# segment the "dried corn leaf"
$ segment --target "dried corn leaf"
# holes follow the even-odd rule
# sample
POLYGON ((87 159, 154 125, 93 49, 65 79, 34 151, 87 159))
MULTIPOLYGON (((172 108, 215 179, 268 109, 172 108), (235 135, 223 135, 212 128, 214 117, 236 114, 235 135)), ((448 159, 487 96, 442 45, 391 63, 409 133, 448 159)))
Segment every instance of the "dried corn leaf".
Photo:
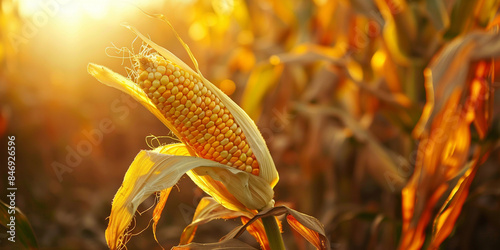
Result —
POLYGON ((326 236, 323 225, 315 218, 311 216, 301 213, 286 206, 282 206, 278 206, 265 210, 261 212, 256 215, 244 225, 239 227, 235 229, 224 237, 223 239, 229 239, 239 237, 245 230, 249 225, 260 219, 264 217, 284 215, 288 215, 292 216, 294 225, 294 229, 297 228, 299 233, 303 235, 308 241, 312 237, 317 236, 317 239, 312 240, 311 244, 313 244, 319 249, 330 249, 330 244, 326 236))
POLYGON ((435 217, 433 231, 432 240, 429 246, 429 249, 438 249, 439 245, 445 240, 452 231, 454 227, 456 220, 460 214, 463 205, 468 195, 470 184, 471 184, 476 172, 479 165, 477 159, 469 163, 468 169, 466 173, 461 177, 449 195, 447 201, 443 205, 439 214, 435 217))
POLYGON ((403 232, 400 249, 417 249, 421 247, 425 239, 425 229, 430 221, 434 207, 438 201, 448 188, 448 181, 455 177, 464 169, 464 165, 468 155, 470 140, 470 121, 465 120, 462 115, 462 109, 457 110, 456 105, 459 96, 455 94, 449 101, 444 111, 437 116, 433 123, 429 137, 425 136, 419 145, 414 174, 408 184, 403 190, 403 232))
POLYGON ((500 33, 492 32, 472 32, 466 36, 456 39, 446 46, 431 63, 425 72, 426 81, 425 85, 427 96, 427 102, 424 108, 421 118, 413 132, 414 137, 420 137, 424 132, 429 130, 431 122, 438 113, 441 112, 453 93, 462 92, 466 87, 466 81, 470 63, 475 60, 496 57, 500 56, 500 33))
MULTIPOLYGON (((465 173, 460 178, 457 183, 450 193, 447 199, 442 206, 439 213, 435 217, 434 221, 432 239, 430 243, 429 249, 437 249, 439 246, 453 230, 456 221, 462 209, 462 207, 468 195, 470 186, 479 167, 488 157, 492 147, 492 144, 484 144, 481 148, 482 152, 478 150, 471 161, 467 164, 465 173)), ((474 112, 474 101, 470 101, 468 106, 470 114, 474 112)), ((483 101, 482 97, 479 101, 483 101)), ((469 118, 473 120, 473 117, 469 118)))
POLYGON ((190 243, 193 239, 195 235, 198 225, 205 224, 213 220, 218 219, 228 219, 237 218, 243 216, 252 217, 251 213, 239 211, 233 211, 226 208, 221 205, 211 197, 204 197, 199 203, 194 214, 192 221, 188 226, 184 229, 180 239, 180 245, 184 245, 190 243))
MULTIPOLYGON (((246 229, 257 241, 260 245, 262 250, 271 250, 265 229, 262 220, 257 220, 247 226, 246 229)), ((243 224, 247 224, 249 221, 251 217, 247 218, 245 217, 241 217, 241 220, 243 224)))
POLYGON ((291 215, 287 215, 287 221, 290 226, 301 235, 309 242, 318 249, 321 249, 325 247, 323 245, 322 247, 321 239, 319 233, 304 226, 299 222, 297 221, 295 217, 291 215))

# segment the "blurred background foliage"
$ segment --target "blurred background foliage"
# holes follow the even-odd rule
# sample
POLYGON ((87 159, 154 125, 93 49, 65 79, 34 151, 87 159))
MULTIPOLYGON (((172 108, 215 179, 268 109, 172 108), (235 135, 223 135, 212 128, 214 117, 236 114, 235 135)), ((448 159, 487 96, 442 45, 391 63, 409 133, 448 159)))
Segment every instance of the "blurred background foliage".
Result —
MULTIPOLYGON (((405 249, 432 248, 442 243, 442 249, 493 249, 500 244, 500 181, 498 86, 494 76, 499 70, 494 58, 500 55, 497 12, 500 0, 318 0, 312 1, 240 0, 138 1, 0 0, 0 139, 5 146, 8 135, 16 135, 16 166, 17 204, 27 217, 42 248, 95 249, 105 248, 104 233, 112 199, 137 151, 159 142, 145 136, 165 136, 170 132, 141 106, 119 92, 100 84, 86 73, 87 62, 99 63, 124 74, 129 61, 119 48, 140 48, 135 36, 119 25, 126 21, 189 63, 188 57, 167 26, 146 17, 140 10, 166 15, 196 55, 203 74, 243 107, 256 122, 268 144, 281 177, 275 191, 275 200, 318 218, 324 225, 334 249, 405 249)), ((181 181, 178 188, 193 191, 193 196, 172 193, 157 231, 160 244, 165 247, 176 245, 183 228, 187 226, 203 193, 188 181, 181 181)), ((238 221, 217 221, 199 228, 195 242, 213 242, 238 225, 238 221)), ((160 248, 148 230, 128 243, 130 249, 160 248)), ((285 240, 291 249, 308 249, 310 245, 285 227, 285 240)), ((147 227, 152 210, 136 219, 136 233, 147 227)), ((5 181, 0 181, 1 194, 6 190, 5 181)), ((243 238, 256 245, 247 233, 243 238)), ((1 150, 2 159, 6 159, 6 150, 1 150)), ((165 137, 161 143, 173 141, 165 137)))

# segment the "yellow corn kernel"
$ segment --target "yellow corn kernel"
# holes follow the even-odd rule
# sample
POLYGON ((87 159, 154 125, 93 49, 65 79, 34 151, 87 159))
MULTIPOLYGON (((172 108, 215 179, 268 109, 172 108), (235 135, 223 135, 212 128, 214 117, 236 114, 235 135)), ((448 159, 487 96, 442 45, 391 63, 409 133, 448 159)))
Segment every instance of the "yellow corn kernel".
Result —
POLYGON ((169 122, 173 124, 181 138, 178 138, 196 152, 199 157, 215 161, 253 174, 258 176, 260 171, 258 162, 251 150, 244 134, 232 115, 217 96, 204 86, 200 78, 183 70, 177 65, 157 54, 153 53, 147 56, 139 55, 134 69, 137 75, 136 83, 140 86, 169 122))

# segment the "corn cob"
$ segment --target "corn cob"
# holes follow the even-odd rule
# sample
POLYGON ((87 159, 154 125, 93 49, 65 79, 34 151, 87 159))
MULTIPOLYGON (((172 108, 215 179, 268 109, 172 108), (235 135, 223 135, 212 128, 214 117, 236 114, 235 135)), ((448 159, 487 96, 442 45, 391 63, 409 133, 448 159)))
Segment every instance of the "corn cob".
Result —
POLYGON ((180 140, 193 149, 199 157, 215 161, 259 176, 259 165, 246 139, 245 135, 233 116, 216 94, 205 87, 199 76, 191 74, 169 60, 156 53, 152 53, 148 55, 137 55, 137 62, 134 66, 134 70, 137 74, 135 81, 157 107, 169 122, 175 127, 177 134, 181 136, 180 140))

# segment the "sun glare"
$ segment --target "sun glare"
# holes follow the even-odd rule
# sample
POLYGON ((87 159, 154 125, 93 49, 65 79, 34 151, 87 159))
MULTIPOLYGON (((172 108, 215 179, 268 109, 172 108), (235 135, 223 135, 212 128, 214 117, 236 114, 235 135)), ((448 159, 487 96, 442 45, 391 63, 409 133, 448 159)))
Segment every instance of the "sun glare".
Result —
POLYGON ((37 0, 21 0, 19 3, 19 9, 20 15, 24 18, 43 19, 44 16, 58 19, 59 21, 66 22, 68 21, 72 23, 76 21, 81 21, 83 17, 89 17, 98 20, 105 18, 109 14, 116 14, 118 11, 123 9, 124 5, 132 6, 140 3, 142 7, 145 4, 152 3, 152 1, 146 1, 126 2, 115 0, 51 0, 47 1, 37 0))
MULTIPOLYGON (((20 0, 16 3, 21 21, 19 29, 14 32, 17 36, 13 39, 16 45, 27 45, 48 50, 46 41, 50 38, 50 43, 58 49, 62 46, 71 46, 63 43, 68 43, 71 36, 86 37, 93 37, 93 40, 99 39, 95 34, 107 33, 106 29, 107 25, 119 24, 122 22, 133 20, 133 14, 137 14, 141 10, 147 10, 151 8, 160 9, 162 4, 160 1, 142 1, 134 0, 130 1, 106 0, 20 0)), ((77 47, 79 44, 71 44, 72 47, 77 47)))

